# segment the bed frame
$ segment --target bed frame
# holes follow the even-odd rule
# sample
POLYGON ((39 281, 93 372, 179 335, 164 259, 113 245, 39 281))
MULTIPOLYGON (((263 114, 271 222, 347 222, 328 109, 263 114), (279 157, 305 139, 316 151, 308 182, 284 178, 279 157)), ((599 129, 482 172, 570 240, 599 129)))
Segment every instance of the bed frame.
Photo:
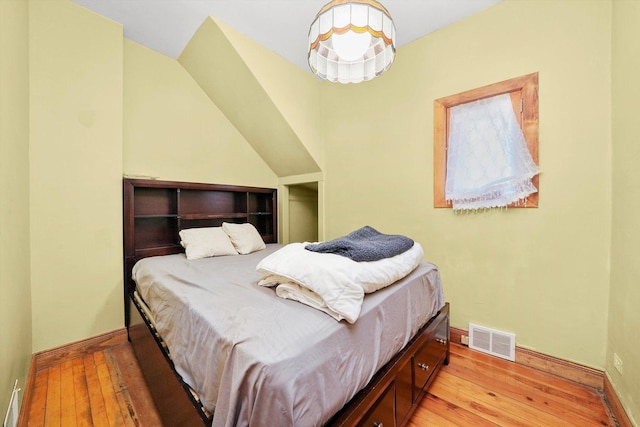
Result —
MULTIPOLYGON (((203 408, 198 398, 182 380, 175 370, 166 346, 133 295, 135 284, 130 277, 134 263, 142 258, 184 252, 179 242, 178 232, 185 228, 219 226, 224 222, 250 222, 257 228, 266 243, 277 243, 277 190, 268 188, 132 179, 123 180, 124 292, 125 323, 130 341, 164 426, 201 425, 210 426, 214 417, 203 408)), ((370 382, 326 424, 333 426, 404 426, 409 420, 441 366, 449 361, 449 307, 448 302, 389 363, 380 369, 370 382)))

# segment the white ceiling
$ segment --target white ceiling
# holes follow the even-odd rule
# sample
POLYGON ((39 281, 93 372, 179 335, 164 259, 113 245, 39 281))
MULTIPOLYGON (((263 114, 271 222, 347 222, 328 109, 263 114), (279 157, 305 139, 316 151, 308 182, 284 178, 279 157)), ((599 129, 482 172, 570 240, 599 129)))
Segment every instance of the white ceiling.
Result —
MULTIPOLYGON (((74 2, 122 24, 125 37, 176 59, 207 16, 214 16, 305 70, 308 70, 307 59, 307 38, 309 27, 317 12, 329 0, 71 0, 74 2)), ((382 0, 383 5, 388 9, 396 25, 397 48, 447 25, 480 11, 497 3, 502 0, 382 0)))

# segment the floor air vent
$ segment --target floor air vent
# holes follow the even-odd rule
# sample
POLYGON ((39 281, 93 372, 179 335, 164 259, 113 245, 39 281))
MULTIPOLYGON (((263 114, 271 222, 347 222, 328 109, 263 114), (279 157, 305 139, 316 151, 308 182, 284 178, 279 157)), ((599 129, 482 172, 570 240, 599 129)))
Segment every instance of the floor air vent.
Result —
POLYGON ((496 330, 469 323, 469 347, 473 349, 515 362, 515 335, 511 333, 496 330))

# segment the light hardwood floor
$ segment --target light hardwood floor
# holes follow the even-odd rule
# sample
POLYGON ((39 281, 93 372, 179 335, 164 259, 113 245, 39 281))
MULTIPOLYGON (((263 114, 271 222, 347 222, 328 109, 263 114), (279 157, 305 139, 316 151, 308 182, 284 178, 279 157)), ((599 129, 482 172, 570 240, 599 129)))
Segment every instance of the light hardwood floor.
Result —
MULTIPOLYGON (((617 426, 600 392, 540 371, 479 353, 462 346, 451 344, 450 364, 442 369, 408 425, 412 427, 435 426, 617 426)), ((27 402, 24 409, 28 415, 23 426, 159 426, 160 422, 130 346, 125 342, 75 357, 68 357, 36 373, 30 406, 27 402)))

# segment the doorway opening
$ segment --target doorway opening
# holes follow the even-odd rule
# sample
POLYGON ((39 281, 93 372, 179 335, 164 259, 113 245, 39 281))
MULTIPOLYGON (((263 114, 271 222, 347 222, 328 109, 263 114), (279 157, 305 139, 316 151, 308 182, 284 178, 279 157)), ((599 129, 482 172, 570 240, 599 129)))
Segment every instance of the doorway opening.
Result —
POLYGON ((288 242, 314 242, 318 241, 319 232, 318 221, 319 216, 318 189, 318 182, 311 182, 299 184, 288 185, 288 197, 287 201, 288 213, 288 242))

